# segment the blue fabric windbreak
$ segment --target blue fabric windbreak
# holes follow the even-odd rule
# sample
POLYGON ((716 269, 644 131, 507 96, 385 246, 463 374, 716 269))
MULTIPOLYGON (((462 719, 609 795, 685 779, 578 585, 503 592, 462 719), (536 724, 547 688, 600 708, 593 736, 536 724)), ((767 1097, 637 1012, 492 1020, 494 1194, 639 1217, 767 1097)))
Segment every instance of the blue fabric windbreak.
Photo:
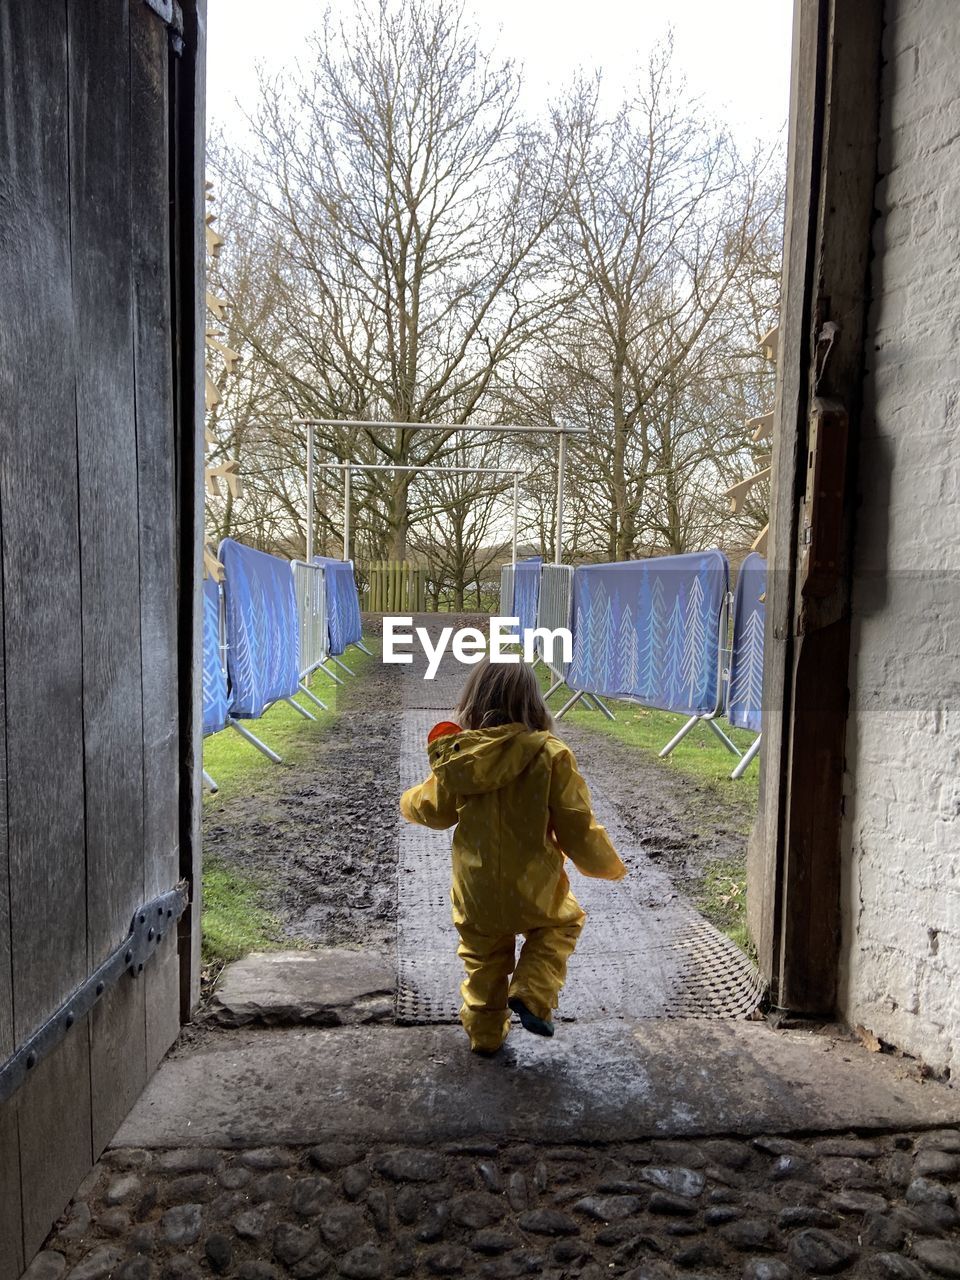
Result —
POLYGON ((766 576, 767 568, 765 559, 756 552, 745 557, 740 569, 735 592, 732 648, 727 701, 727 717, 731 725, 756 732, 761 731, 766 576))
POLYGON ((514 577, 513 613, 509 616, 518 616, 521 635, 525 629, 536 628, 537 620, 542 557, 537 556, 516 563, 514 577))
POLYGON ((655 708, 694 715, 716 713, 718 698, 718 621, 729 580, 729 566, 724 553, 714 550, 695 554, 577 567, 574 577, 573 631, 574 655, 567 681, 574 689, 635 699, 655 708))
POLYGON ((220 545, 218 556, 225 569, 226 634, 231 716, 256 719, 276 700, 294 695, 299 686, 299 627, 292 574, 287 561, 245 546, 226 538, 220 545))
POLYGON ((318 556, 314 556, 314 563, 322 565, 325 571, 325 585, 329 635, 329 651, 334 656, 343 654, 348 645, 358 643, 362 638, 362 624, 358 592, 352 562, 318 556))
POLYGON ((228 714, 227 682, 222 663, 220 628, 220 588, 218 582, 207 578, 203 583, 203 667, 202 674, 203 696, 203 712, 202 731, 204 736, 218 732, 226 727, 228 714))

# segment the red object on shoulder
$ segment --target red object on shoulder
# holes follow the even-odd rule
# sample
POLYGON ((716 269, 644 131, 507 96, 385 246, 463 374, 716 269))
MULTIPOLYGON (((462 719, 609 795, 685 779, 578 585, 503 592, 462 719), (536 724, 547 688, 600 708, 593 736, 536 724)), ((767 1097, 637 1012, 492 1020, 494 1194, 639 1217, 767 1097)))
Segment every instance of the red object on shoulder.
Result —
POLYGON ((441 737, 455 735, 463 732, 461 726, 451 721, 442 721, 437 724, 430 730, 427 740, 428 745, 441 737))

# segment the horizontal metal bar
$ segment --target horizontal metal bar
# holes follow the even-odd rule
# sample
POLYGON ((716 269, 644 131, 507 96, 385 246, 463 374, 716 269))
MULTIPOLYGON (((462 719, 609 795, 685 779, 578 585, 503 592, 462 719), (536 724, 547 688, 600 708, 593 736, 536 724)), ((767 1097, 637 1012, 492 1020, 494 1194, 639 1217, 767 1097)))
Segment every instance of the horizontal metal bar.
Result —
POLYGON ((519 424, 421 423, 409 423, 386 421, 345 420, 305 417, 296 417, 293 422, 300 425, 356 427, 366 429, 388 429, 442 431, 484 431, 500 433, 519 433, 531 435, 564 435, 587 434, 589 429, 584 427, 531 427, 519 424))
POLYGON ((518 475, 522 472, 515 468, 473 467, 452 467, 428 465, 381 464, 331 463, 319 465, 319 470, 360 471, 443 472, 461 474, 495 474, 518 475))
POLYGON ((135 913, 127 936, 110 955, 36 1032, 0 1066, 0 1103, 4 1102, 16 1092, 35 1068, 65 1037, 76 1022, 89 1012, 109 988, 117 984, 126 974, 137 978, 166 935, 174 930, 188 903, 188 883, 182 880, 175 887, 143 904, 135 913))

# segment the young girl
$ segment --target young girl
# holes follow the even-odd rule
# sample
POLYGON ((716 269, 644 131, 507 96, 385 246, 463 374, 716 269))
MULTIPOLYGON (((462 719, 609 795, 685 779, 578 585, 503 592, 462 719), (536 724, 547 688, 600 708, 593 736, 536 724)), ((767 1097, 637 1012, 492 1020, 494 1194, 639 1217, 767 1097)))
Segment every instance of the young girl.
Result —
POLYGON ((406 820, 439 829, 453 827, 453 918, 461 939, 458 952, 466 968, 460 1016, 475 1053, 496 1054, 508 1034, 511 1008, 528 1031, 544 1036, 553 1036, 552 1014, 586 915, 572 893, 564 867, 564 854, 587 876, 612 880, 622 879, 627 870, 592 812, 589 793, 569 748, 552 733, 552 721, 531 667, 524 664, 492 664, 486 658, 470 673, 456 714, 461 724, 440 723, 429 734, 427 752, 432 771, 428 780, 404 793, 399 805, 406 820), (516 936, 525 937, 517 960, 516 936))

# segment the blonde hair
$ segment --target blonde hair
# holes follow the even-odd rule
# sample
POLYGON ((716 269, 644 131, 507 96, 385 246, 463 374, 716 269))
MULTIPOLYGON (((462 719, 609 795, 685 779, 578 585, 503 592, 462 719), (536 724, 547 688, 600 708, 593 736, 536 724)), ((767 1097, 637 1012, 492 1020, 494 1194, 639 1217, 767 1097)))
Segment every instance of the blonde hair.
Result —
POLYGON ((456 713, 457 720, 466 730, 487 729, 515 723, 523 724, 530 731, 552 730, 553 722, 532 667, 524 663, 492 663, 485 657, 474 668, 465 684, 456 713))

